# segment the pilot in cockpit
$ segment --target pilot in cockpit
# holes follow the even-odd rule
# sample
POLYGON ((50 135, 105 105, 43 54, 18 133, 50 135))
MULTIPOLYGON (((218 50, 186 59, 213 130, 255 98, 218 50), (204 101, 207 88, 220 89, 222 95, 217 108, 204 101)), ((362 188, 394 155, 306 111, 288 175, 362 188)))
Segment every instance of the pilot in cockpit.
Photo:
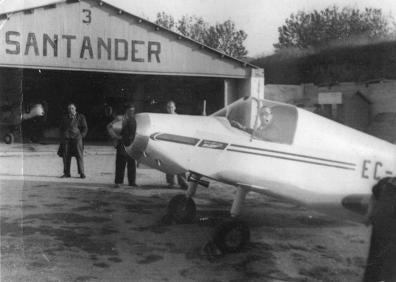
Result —
POLYGON ((261 107, 258 113, 260 122, 260 125, 255 129, 247 127, 243 125, 236 121, 231 121, 232 126, 236 127, 249 133, 253 135, 255 138, 268 141, 272 141, 272 142, 276 141, 279 135, 276 128, 274 127, 273 122, 273 116, 271 108, 267 106, 262 106, 264 107, 261 107))

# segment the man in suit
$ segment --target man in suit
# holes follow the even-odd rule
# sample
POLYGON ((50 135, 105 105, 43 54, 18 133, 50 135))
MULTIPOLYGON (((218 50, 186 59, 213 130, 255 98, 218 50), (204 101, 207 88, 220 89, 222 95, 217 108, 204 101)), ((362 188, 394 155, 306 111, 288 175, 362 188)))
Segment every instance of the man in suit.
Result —
POLYGON ((60 125, 61 142, 62 150, 62 154, 64 169, 64 174, 60 177, 67 178, 71 177, 70 173, 71 157, 75 156, 77 161, 78 173, 80 174, 80 178, 85 178, 84 168, 83 151, 83 140, 86 136, 88 131, 87 123, 84 114, 77 113, 75 104, 71 103, 67 107, 67 114, 63 118, 60 125))

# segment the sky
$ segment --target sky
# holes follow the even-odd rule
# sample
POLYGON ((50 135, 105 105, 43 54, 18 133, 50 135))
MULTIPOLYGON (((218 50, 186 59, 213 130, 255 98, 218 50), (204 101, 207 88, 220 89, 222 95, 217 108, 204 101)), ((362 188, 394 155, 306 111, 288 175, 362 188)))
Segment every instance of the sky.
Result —
MULTIPOLYGON (((334 5, 341 7, 347 6, 362 9, 366 7, 381 8, 384 14, 393 16, 396 20, 396 0, 361 0, 357 1, 351 0, 145 0, 141 1, 133 0, 104 0, 104 1, 127 11, 138 16, 143 16, 154 22, 157 13, 163 11, 171 15, 176 19, 180 18, 184 15, 194 15, 203 17, 206 21, 212 24, 224 22, 229 19, 235 22, 237 28, 245 31, 248 35, 245 45, 248 51, 248 56, 268 55, 274 52, 273 44, 277 42, 278 38, 278 29, 292 13, 302 10, 309 11, 315 9, 319 10, 334 5)), ((55 0, 0 0, 0 13, 10 11, 18 7, 28 7, 34 5, 49 3, 55 0)))

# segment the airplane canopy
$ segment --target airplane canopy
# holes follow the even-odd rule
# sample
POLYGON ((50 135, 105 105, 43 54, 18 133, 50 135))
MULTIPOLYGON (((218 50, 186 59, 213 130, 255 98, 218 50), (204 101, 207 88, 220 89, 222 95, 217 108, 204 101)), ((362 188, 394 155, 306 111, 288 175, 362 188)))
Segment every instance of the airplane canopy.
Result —
POLYGON ((212 115, 226 117, 232 126, 251 134, 253 138, 260 140, 286 144, 292 144, 296 130, 298 117, 298 112, 296 107, 290 105, 282 104, 266 100, 262 100, 251 97, 241 99, 229 105, 212 115), (271 117, 269 123, 265 123, 261 113, 264 111, 268 111, 271 117))

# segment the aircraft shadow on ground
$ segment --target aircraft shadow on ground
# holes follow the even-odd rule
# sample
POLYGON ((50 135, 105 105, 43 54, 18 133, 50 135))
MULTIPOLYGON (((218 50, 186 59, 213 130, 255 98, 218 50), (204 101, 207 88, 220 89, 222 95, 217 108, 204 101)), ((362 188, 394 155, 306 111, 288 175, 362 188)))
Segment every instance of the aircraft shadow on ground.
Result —
MULTIPOLYGON (((264 197, 261 202, 257 200, 246 201, 241 218, 247 222, 252 228, 262 227, 281 228, 306 228, 339 227, 354 226, 354 223, 340 219, 335 219, 296 205, 278 201, 267 201, 264 197)), ((135 208, 133 202, 128 203, 129 210, 133 212, 138 212, 138 209, 143 207, 150 208, 154 202, 161 201, 161 212, 157 210, 159 217, 166 213, 166 207, 167 203, 174 195, 183 193, 184 191, 166 186, 152 185, 143 185, 136 188, 130 188, 128 187, 116 189, 112 188, 113 183, 87 183, 82 181, 74 182, 46 182, 31 180, 27 180, 30 182, 37 182, 40 184, 32 184, 34 188, 45 188, 57 187, 54 189, 73 189, 88 188, 88 190, 79 192, 84 194, 84 196, 105 198, 109 201, 115 201, 121 203, 133 200, 140 199, 145 202, 140 202, 135 208), (163 190, 167 192, 164 194, 141 196, 132 195, 128 192, 135 189, 142 190, 163 190), (89 190, 89 188, 100 188, 98 190, 89 190), (160 198, 157 200, 152 198, 160 198)), ((198 192, 196 200, 202 200, 196 204, 197 208, 197 220, 193 223, 200 223, 205 225, 214 226, 223 220, 229 218, 229 211, 232 203, 232 199, 225 199, 218 197, 211 197, 207 194, 201 196, 198 192)), ((69 197, 71 200, 75 197, 69 197)))

